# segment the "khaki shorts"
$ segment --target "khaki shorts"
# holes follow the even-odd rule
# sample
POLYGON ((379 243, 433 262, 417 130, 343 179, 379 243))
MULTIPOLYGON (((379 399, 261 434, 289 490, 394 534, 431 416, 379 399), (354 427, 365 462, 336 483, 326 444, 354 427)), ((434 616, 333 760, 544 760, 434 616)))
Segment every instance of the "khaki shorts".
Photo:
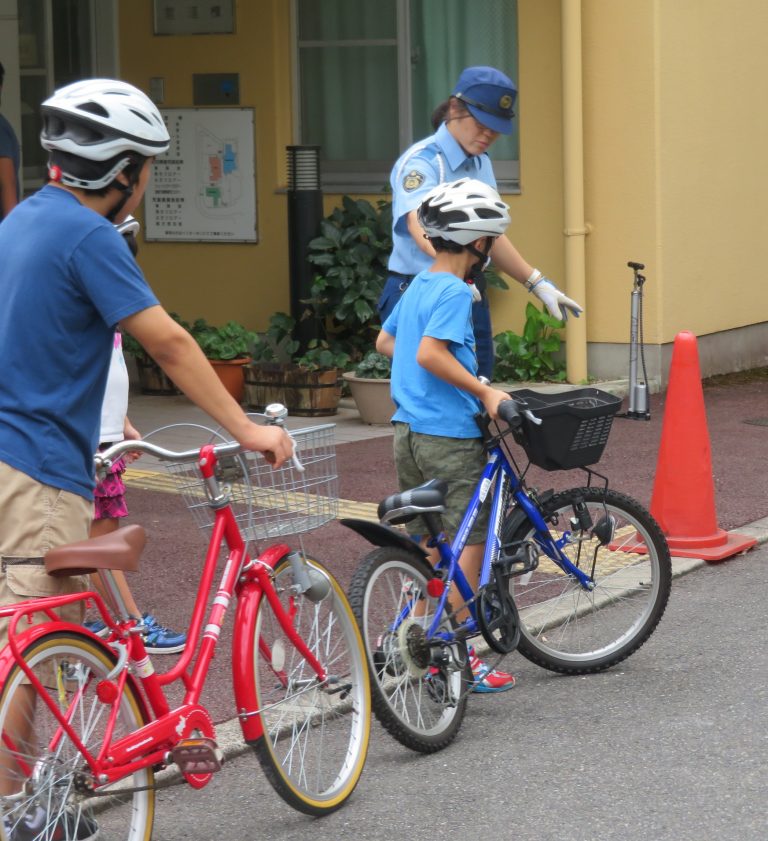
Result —
MULTIPOLYGON (((436 515, 442 521, 442 528, 452 539, 457 532, 487 460, 480 437, 468 439, 435 436, 412 432, 408 423, 394 422, 394 455, 400 490, 409 490, 431 479, 442 479, 447 482, 446 511, 441 515, 436 515)), ((489 517, 489 506, 484 504, 468 539, 468 545, 485 543, 489 517)), ((423 519, 419 517, 405 525, 409 535, 428 535, 428 529, 423 519)))
MULTIPOLYGON (((41 559, 49 549, 88 538, 93 512, 93 503, 78 495, 45 485, 0 461, 0 607, 32 598, 73 593, 88 589, 88 576, 52 577, 46 573, 41 559)), ((85 607, 81 601, 59 609, 58 614, 68 622, 82 623, 85 607)), ((0 649, 6 645, 9 618, 0 617, 0 649)), ((32 615, 32 625, 46 621, 45 614, 37 613, 32 615)), ((16 626, 20 629, 28 626, 25 619, 16 626)))

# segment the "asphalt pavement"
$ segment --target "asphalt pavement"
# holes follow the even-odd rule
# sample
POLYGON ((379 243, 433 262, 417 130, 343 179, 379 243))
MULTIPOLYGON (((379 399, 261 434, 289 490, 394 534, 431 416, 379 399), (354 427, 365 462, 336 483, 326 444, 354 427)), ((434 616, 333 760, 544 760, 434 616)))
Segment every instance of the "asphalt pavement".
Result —
POLYGON ((765 722, 768 699, 768 614, 765 609, 765 583, 768 572, 768 547, 762 546, 721 566, 706 565, 675 581, 667 612, 647 644, 617 668, 597 675, 567 678, 542 670, 515 654, 506 659, 520 677, 515 689, 496 696, 472 696, 459 736, 447 750, 425 757, 402 748, 374 722, 368 763, 355 793, 340 811, 315 821, 291 810, 271 789, 250 752, 229 761, 202 792, 181 785, 157 793, 156 841, 268 841, 374 841, 494 838, 521 841, 764 841, 768 833, 768 733, 765 722))
MULTIPOLYGON (((561 678, 544 672, 513 653, 503 663, 519 677, 518 687, 502 696, 474 698, 457 745, 433 757, 417 757, 394 743, 376 725, 368 767, 353 800, 337 814, 317 823, 293 813, 274 795, 251 755, 233 759, 203 793, 175 787, 160 794, 156 838, 171 841, 177 838, 363 839, 432 838, 435 834, 482 835, 540 841, 551 839, 764 839, 768 833, 765 816, 767 740, 762 727, 767 699, 763 583, 768 551, 762 547, 718 565, 693 564, 694 573, 675 580, 669 611, 649 643, 620 668, 589 678, 561 678), (457 799, 466 786, 472 798, 462 806, 457 799)), ((768 535, 768 471, 764 468, 768 434, 768 385, 757 382, 704 389, 718 525, 765 540, 768 535)), ((176 629, 186 626, 206 545, 179 496, 163 487, 154 465, 138 462, 128 470, 130 522, 142 523, 150 535, 141 570, 130 577, 139 604, 176 629)), ((340 495, 344 503, 370 516, 377 502, 396 488, 389 428, 364 426, 347 405, 338 418, 289 420, 294 428, 317 422, 336 422, 340 495)), ((666 395, 651 396, 651 421, 616 419, 599 469, 614 487, 650 506, 666 395)), ((335 522, 292 541, 328 564, 344 586, 369 544, 335 522)), ((186 447, 199 442, 201 430, 188 424, 209 423, 183 398, 131 396, 130 415, 143 432, 170 422, 185 422, 178 445, 186 447)), ((203 698, 219 723, 230 721, 233 713, 228 635, 226 631, 203 698)), ((528 483, 542 490, 583 484, 582 472, 550 473, 531 468, 528 483)))

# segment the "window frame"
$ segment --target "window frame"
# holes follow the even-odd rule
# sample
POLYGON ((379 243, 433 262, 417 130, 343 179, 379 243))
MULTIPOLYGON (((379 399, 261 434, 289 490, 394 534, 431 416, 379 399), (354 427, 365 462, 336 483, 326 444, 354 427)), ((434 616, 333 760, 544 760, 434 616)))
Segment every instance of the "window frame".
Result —
MULTIPOLYGON (((344 161, 321 161, 321 185, 327 193, 375 194, 389 190, 389 177, 395 158, 383 169, 377 168, 376 162, 348 160, 344 161)), ((401 153, 419 138, 413 138, 413 127, 411 97, 412 74, 411 69, 411 51, 410 0, 396 0, 396 37, 398 80, 398 138, 401 153)), ((292 119, 294 144, 301 144, 301 83, 299 54, 300 50, 298 0, 291 0, 292 119)), ((500 192, 508 194, 520 193, 520 160, 495 161, 492 156, 497 183, 500 192)), ((373 43, 383 43, 392 44, 391 39, 361 41, 345 41, 345 45, 361 46, 373 43)), ((519 120, 519 106, 515 110, 519 120)), ((322 44, 333 44, 331 40, 322 44)))

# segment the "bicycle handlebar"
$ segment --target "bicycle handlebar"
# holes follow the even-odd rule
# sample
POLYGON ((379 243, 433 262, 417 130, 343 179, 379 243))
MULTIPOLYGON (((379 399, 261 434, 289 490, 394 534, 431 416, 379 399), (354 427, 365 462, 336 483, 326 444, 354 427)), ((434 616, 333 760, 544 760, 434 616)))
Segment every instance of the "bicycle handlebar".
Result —
MULTIPOLYGON (((102 452, 95 454, 94 463, 97 473, 108 470, 114 463, 118 459, 129 452, 141 452, 155 457, 163 461, 187 462, 196 461, 200 455, 200 448, 180 451, 173 451, 145 440, 125 440, 114 444, 102 452)), ((287 410, 279 404, 270 404, 264 416, 267 425, 282 425, 284 419, 287 414, 287 410)), ((239 442, 227 442, 212 446, 217 457, 238 455, 247 451, 239 442)), ((292 456, 293 464, 298 471, 304 472, 305 468, 297 456, 294 444, 294 452, 292 456)))
POLYGON ((542 425, 542 419, 534 415, 530 409, 523 408, 524 402, 511 398, 501 402, 498 407, 499 417, 507 423, 514 430, 519 429, 522 425, 522 417, 524 416, 537 425, 542 425))

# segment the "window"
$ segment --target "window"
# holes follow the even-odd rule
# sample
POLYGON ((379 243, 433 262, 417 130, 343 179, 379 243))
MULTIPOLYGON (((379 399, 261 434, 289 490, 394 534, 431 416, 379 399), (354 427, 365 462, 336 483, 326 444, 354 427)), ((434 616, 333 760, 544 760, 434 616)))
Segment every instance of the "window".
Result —
MULTIPOLYGON (((415 140, 432 133, 430 119, 433 108, 446 99, 464 66, 493 65, 517 80, 517 0, 357 0, 296 0, 297 61, 300 143, 320 146, 324 187, 346 192, 379 191, 388 183, 390 168, 400 153, 415 140)), ((516 120, 512 136, 499 138, 491 149, 497 179, 505 190, 516 189, 519 182, 519 146, 516 120)))
POLYGON ((39 137, 41 128, 40 105, 54 90, 76 80, 101 75, 114 76, 114 8, 112 2, 81 0, 18 0, 22 135, 21 140, 23 164, 22 180, 25 194, 43 185, 46 175, 47 154, 41 147, 39 137))

